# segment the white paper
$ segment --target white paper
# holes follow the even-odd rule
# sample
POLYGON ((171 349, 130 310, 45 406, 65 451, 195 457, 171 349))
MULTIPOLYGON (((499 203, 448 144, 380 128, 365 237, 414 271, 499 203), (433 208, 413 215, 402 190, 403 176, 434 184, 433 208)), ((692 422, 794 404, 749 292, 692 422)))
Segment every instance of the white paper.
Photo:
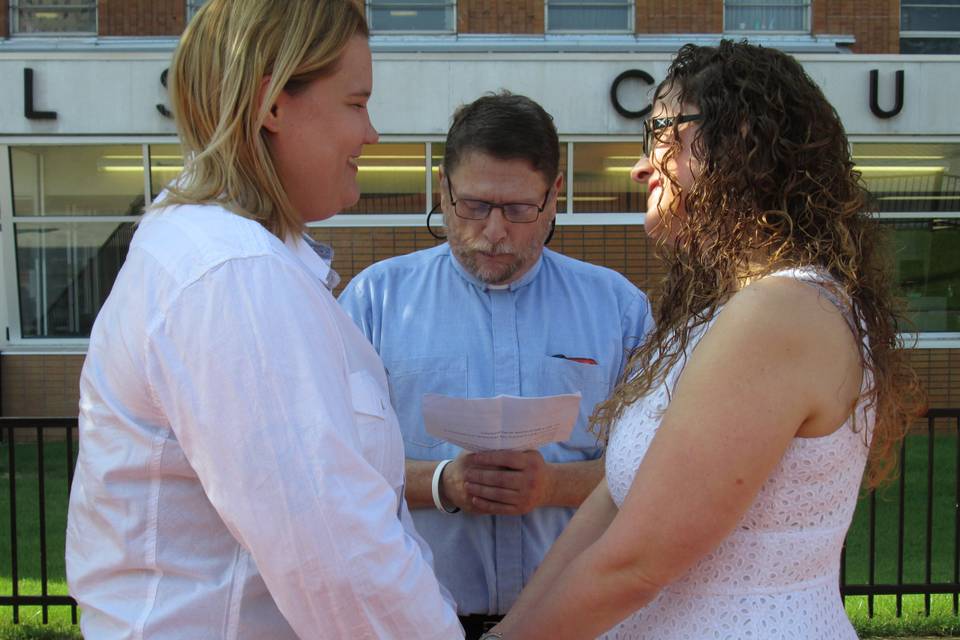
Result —
POLYGON ((582 394, 578 393, 539 397, 522 397, 503 395, 490 398, 457 398, 436 394, 425 394, 422 399, 422 412, 427 432, 471 452, 491 450, 530 450, 554 442, 561 442, 569 439, 578 414, 582 394))

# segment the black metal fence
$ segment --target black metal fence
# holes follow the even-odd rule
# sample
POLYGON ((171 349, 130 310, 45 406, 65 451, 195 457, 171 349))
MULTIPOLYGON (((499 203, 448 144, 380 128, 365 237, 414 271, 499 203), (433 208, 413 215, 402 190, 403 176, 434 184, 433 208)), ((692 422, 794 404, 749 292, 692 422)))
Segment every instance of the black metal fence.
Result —
POLYGON ((42 624, 49 623, 49 607, 69 607, 72 623, 77 624, 77 604, 71 596, 49 594, 49 570, 52 552, 62 558, 64 553, 62 544, 51 550, 49 543, 48 517, 61 523, 60 529, 65 530, 66 512, 49 514, 47 497, 52 488, 47 486, 48 447, 57 444, 65 458, 59 461, 64 464, 65 472, 58 474, 68 496, 72 481, 76 455, 77 418, 25 418, 3 417, 0 421, 0 437, 6 456, 6 469, 0 468, 0 477, 6 481, 7 513, 9 528, 9 559, 7 567, 11 583, 10 594, 0 594, 0 607, 11 607, 14 624, 20 623, 20 606, 40 606, 42 624), (37 527, 28 527, 36 536, 38 558, 39 570, 40 593, 20 594, 21 564, 20 542, 23 542, 18 524, 18 498, 36 501, 37 527), (18 460, 17 450, 35 448, 35 460, 18 460), (30 461, 31 473, 18 482, 19 468, 27 466, 30 461), (18 484, 27 486, 37 492, 33 495, 18 489, 18 484))
MULTIPOLYGON (((931 612, 931 596, 938 593, 952 596, 954 615, 960 615, 960 409, 933 409, 928 412, 926 433, 913 433, 900 449, 901 468, 896 481, 884 490, 867 494, 861 501, 844 550, 841 567, 841 592, 844 598, 866 596, 869 615, 873 616, 876 596, 896 596, 896 616, 902 615, 904 595, 923 595, 926 616, 931 612)), ((6 418, 0 418, 0 466, 0 504, 7 503, 0 522, 6 517, 10 537, 6 546, 1 532, 0 580, 10 577, 10 593, 0 593, 0 609, 11 608, 13 623, 20 623, 20 607, 39 607, 42 623, 48 623, 50 607, 68 607, 74 625, 77 620, 77 605, 69 595, 49 594, 51 564, 62 566, 62 535, 51 545, 51 529, 62 534, 66 523, 65 500, 51 514, 49 497, 53 490, 67 497, 72 480, 76 454, 77 418, 6 418), (39 593, 20 593, 23 562, 29 562, 39 578, 39 593), (28 527, 18 521, 18 500, 36 507, 28 527), (27 546, 36 557, 24 558, 27 546)))
POLYGON ((844 596, 867 596, 868 616, 873 617, 876 595, 895 595, 897 617, 903 614, 903 595, 923 595, 925 615, 930 616, 932 594, 952 594, 953 615, 960 613, 960 409, 929 409, 926 416, 927 426, 925 435, 914 432, 901 446, 899 457, 899 472, 892 486, 868 493, 860 502, 858 516, 866 520, 866 579, 854 581, 849 575, 852 541, 857 520, 848 535, 841 566, 841 591, 844 596), (890 557, 881 550, 881 537, 887 537, 887 553, 892 545, 895 549, 894 564, 884 576, 880 576, 880 560, 890 557), (894 512, 894 517, 881 518, 882 507, 881 500, 886 492, 888 501, 886 513, 894 512), (908 547, 913 547, 918 553, 908 554, 908 547), (915 517, 919 511, 923 520, 915 517))

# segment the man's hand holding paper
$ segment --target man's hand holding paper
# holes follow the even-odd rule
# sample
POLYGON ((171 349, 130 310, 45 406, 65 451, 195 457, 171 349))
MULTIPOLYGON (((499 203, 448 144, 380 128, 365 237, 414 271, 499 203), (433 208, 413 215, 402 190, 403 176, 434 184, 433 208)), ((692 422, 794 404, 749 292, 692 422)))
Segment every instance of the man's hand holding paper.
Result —
POLYGON ((555 483, 554 469, 535 448, 549 443, 568 439, 579 411, 580 393, 556 396, 525 398, 510 396, 500 396, 493 398, 465 399, 429 394, 423 397, 424 424, 429 432, 466 449, 443 472, 443 490, 447 499, 468 512, 504 515, 522 515, 550 502, 555 483))

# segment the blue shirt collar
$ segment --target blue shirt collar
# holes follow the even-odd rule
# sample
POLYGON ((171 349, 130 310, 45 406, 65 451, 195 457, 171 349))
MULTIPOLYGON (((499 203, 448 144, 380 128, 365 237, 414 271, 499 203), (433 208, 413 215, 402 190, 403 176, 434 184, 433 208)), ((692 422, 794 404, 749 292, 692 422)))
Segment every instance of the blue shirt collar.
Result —
POLYGON ((336 287, 340 280, 339 274, 331 268, 330 263, 333 257, 333 252, 332 248, 314 240, 304 233, 296 236, 288 236, 284 244, 307 268, 317 278, 330 290, 336 287))
POLYGON ((456 272, 465 280, 474 286, 484 291, 499 290, 505 290, 514 291, 525 286, 534 280, 541 269, 543 261, 543 254, 548 250, 545 246, 540 255, 535 263, 523 276, 504 287, 495 285, 490 285, 482 281, 466 270, 453 253, 448 242, 445 249, 450 255, 451 261, 454 266, 456 272))

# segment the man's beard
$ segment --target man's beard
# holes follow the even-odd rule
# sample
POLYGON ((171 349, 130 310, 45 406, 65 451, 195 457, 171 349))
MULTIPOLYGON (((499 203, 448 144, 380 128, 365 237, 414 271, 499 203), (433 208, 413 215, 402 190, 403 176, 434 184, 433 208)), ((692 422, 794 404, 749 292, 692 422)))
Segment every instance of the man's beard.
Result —
POLYGON ((520 269, 529 263, 537 254, 541 248, 538 242, 519 251, 510 243, 504 242, 493 245, 483 240, 463 241, 455 238, 456 233, 451 233, 449 239, 452 252, 466 270, 479 280, 487 284, 498 285, 510 280, 520 269), (477 257, 478 253, 484 253, 497 255, 510 254, 513 259, 508 263, 496 265, 492 267, 481 266, 477 257))

